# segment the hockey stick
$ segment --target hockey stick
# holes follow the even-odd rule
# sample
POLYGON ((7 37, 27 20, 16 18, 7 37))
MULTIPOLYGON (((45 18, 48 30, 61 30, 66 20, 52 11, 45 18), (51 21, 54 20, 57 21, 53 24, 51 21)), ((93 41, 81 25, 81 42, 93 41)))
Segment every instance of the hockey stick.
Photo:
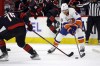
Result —
POLYGON ((70 57, 75 53, 71 52, 70 54, 67 54, 57 47, 55 46, 50 42, 43 37, 39 34, 33 30, 33 32, 39 36, 47 42, 49 43, 61 52, 65 55, 69 57, 70 57))
POLYGON ((85 56, 85 53, 81 54, 79 48, 76 37, 74 34, 76 44, 77 46, 78 52, 81 58, 85 56))

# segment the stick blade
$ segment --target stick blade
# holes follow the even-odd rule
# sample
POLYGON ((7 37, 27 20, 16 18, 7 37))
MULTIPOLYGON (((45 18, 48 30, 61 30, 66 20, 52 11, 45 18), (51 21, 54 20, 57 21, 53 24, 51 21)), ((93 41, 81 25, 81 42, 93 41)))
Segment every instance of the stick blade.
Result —
POLYGON ((74 52, 72 52, 68 55, 66 56, 70 57, 73 56, 74 52))

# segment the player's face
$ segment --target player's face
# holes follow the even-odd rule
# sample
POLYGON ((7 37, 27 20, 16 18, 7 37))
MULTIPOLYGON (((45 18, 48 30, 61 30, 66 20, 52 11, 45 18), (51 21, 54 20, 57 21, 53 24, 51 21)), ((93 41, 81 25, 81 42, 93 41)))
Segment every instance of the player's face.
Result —
POLYGON ((69 12, 69 10, 67 9, 65 10, 62 11, 62 12, 67 15, 69 12))

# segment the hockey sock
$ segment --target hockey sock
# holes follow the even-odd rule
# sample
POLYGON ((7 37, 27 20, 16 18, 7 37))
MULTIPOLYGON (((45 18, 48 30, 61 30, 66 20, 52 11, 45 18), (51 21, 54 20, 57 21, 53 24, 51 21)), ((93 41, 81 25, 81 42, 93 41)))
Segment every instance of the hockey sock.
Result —
POLYGON ((81 50, 82 47, 83 49, 84 47, 84 39, 82 38, 83 39, 78 39, 79 45, 81 50))
POLYGON ((26 44, 24 48, 23 49, 27 52, 32 55, 36 54, 38 53, 34 50, 33 49, 30 45, 26 44))
POLYGON ((54 26, 50 25, 52 26, 49 27, 52 32, 56 34, 57 32, 57 31, 54 26))
POLYGON ((2 52, 3 53, 4 53, 8 54, 6 49, 6 45, 4 41, 5 40, 0 40, 0 48, 2 52))
POLYGON ((54 44, 54 46, 58 47, 56 46, 58 46, 58 42, 55 41, 54 44))
POLYGON ((54 16, 50 16, 49 18, 51 22, 54 22, 55 21, 55 17, 54 16))

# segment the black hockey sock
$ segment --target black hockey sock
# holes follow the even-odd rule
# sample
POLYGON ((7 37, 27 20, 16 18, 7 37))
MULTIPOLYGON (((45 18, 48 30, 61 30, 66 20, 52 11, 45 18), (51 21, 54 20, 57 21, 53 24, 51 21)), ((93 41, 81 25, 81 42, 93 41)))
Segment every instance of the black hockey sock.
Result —
POLYGON ((27 52, 32 55, 36 54, 38 53, 34 50, 33 49, 30 45, 26 44, 24 48, 23 49, 27 52))

